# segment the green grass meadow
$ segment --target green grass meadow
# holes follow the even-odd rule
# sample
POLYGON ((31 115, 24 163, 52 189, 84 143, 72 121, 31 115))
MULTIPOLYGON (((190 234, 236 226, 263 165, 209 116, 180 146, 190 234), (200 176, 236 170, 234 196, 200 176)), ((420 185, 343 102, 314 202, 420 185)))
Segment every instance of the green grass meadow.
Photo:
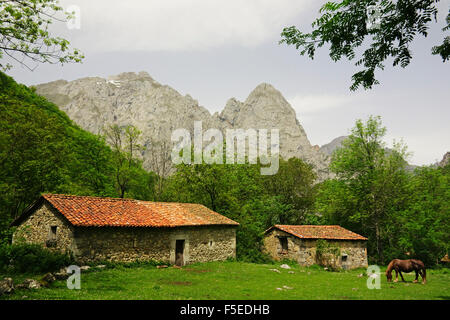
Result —
MULTIPOLYGON (((405 274, 406 283, 387 283, 383 273, 381 279, 381 289, 367 289, 367 275, 360 277, 360 273, 366 273, 363 269, 348 271, 332 272, 316 266, 308 268, 290 264, 292 269, 288 270, 280 268, 280 264, 258 264, 238 262, 212 262, 186 266, 181 269, 171 267, 159 269, 153 266, 133 267, 117 267, 109 269, 89 271, 81 274, 81 290, 69 290, 66 285, 66 281, 55 281, 50 287, 37 290, 17 290, 14 294, 2 297, 4 299, 143 299, 164 300, 168 299, 199 300, 222 299, 259 299, 263 300, 316 299, 348 300, 369 299, 388 299, 401 300, 405 299, 446 300, 450 299, 450 269, 428 270, 428 283, 424 285, 420 283, 412 283, 415 273, 405 274), (278 269, 280 273, 269 270, 278 269)), ((13 277, 16 283, 26 278, 26 275, 13 277)))

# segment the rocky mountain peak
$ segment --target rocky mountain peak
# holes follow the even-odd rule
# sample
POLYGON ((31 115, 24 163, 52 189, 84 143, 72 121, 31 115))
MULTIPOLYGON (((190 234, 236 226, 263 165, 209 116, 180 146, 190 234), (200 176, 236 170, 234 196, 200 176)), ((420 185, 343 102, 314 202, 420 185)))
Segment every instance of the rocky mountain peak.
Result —
MULTIPOLYGON (((295 111, 279 91, 269 84, 265 83, 260 84, 252 91, 244 102, 232 98, 228 100, 222 112, 212 115, 194 99, 189 95, 183 96, 173 88, 158 83, 146 72, 126 72, 104 79, 99 77, 78 79, 74 81, 59 81, 38 85, 37 92, 56 104, 72 119, 83 128, 94 133, 101 133, 104 128, 110 124, 135 125, 142 133, 142 144, 148 146, 164 143, 167 147, 171 148, 170 136, 172 131, 181 127, 192 131, 194 121, 202 121, 204 130, 208 128, 216 128, 220 130, 233 129, 280 129, 280 153, 284 158, 299 157, 312 164, 322 180, 328 176, 328 157, 311 145, 301 124, 297 121, 295 111)), ((153 163, 154 153, 162 153, 161 149, 154 151, 150 147, 143 153, 144 165, 147 169, 154 169, 153 163)))
POLYGON ((243 103, 239 101, 235 98, 230 98, 227 102, 224 108, 220 114, 218 115, 218 119, 216 120, 222 121, 226 128, 227 127, 233 127, 240 112, 242 107, 243 107, 243 103))
POLYGON ((255 97, 264 96, 273 96, 275 95, 282 96, 281 93, 270 84, 266 83, 262 83, 258 85, 251 92, 248 97, 248 99, 257 98, 255 97))
POLYGON ((450 152, 446 152, 446 153, 443 157, 443 158, 439 163, 438 165, 441 167, 443 167, 450 163, 450 152))
POLYGON ((147 72, 143 71, 137 73, 133 72, 124 72, 117 75, 112 75, 107 77, 107 80, 119 80, 130 81, 143 80, 154 81, 152 77, 147 72))
POLYGON ((279 91, 271 85, 266 83, 261 83, 251 92, 245 101, 245 105, 260 107, 264 112, 269 107, 276 107, 281 112, 287 111, 291 113, 295 111, 286 100, 280 91, 279 91))
POLYGON ((331 156, 336 149, 341 147, 342 146, 342 142, 349 136, 341 136, 334 139, 330 142, 320 147, 320 151, 327 155, 331 156))

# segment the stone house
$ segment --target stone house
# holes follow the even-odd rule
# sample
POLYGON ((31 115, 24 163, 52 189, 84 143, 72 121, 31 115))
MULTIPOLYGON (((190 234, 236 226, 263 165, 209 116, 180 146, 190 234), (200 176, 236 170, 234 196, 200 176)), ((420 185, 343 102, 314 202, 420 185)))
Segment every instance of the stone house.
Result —
POLYGON ((13 236, 13 242, 24 241, 28 243, 37 243, 55 250, 71 253, 79 262, 100 261, 116 261, 127 262, 139 260, 151 260, 183 265, 190 263, 222 260, 235 257, 236 245, 236 229, 239 224, 199 204, 153 202, 125 199, 47 194, 42 196, 12 223, 17 229, 13 236))
POLYGON ((289 259, 297 261, 300 265, 307 266, 315 264, 323 264, 323 256, 325 255, 317 252, 318 239, 326 240, 329 246, 335 248, 334 253, 325 253, 327 256, 327 264, 332 265, 338 268, 349 269, 368 266, 367 255, 367 238, 336 225, 319 226, 315 225, 275 225, 265 231, 264 242, 264 251, 270 255, 273 259, 278 260, 289 259))

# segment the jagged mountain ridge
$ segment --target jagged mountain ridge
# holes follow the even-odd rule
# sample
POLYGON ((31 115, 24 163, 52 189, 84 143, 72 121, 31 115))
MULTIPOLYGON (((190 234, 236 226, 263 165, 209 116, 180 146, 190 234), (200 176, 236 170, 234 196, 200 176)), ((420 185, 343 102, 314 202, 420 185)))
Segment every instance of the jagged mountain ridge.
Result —
POLYGON ((334 139, 330 142, 320 147, 320 151, 329 156, 331 156, 336 149, 341 147, 342 146, 342 142, 349 136, 341 136, 334 139))
POLYGON ((329 176, 328 165, 330 158, 311 145, 303 128, 297 119, 294 110, 278 90, 269 84, 264 83, 257 86, 242 103, 234 98, 229 99, 221 113, 212 114, 189 95, 184 96, 169 86, 158 83, 146 72, 135 73, 129 72, 106 78, 91 77, 70 81, 60 80, 35 86, 36 91, 59 106, 73 120, 81 127, 93 133, 101 133, 104 127, 111 124, 134 125, 142 132, 142 144, 148 147, 142 154, 145 168, 154 170, 151 155, 152 150, 149 146, 163 142, 171 145, 170 136, 174 129, 185 128, 193 132, 194 121, 202 121, 203 129, 216 128, 223 131, 227 129, 271 129, 276 128, 280 130, 280 153, 283 158, 299 157, 313 165, 321 181, 329 176))
POLYGON ((446 152, 443 156, 442 160, 436 164, 436 165, 440 167, 444 167, 448 165, 450 162, 450 152, 446 152))
MULTIPOLYGON (((342 147, 342 142, 349 136, 341 136, 334 139, 330 142, 321 146, 320 151, 326 155, 331 158, 332 155, 335 150, 341 147, 342 147)), ((408 163, 406 167, 407 171, 413 171, 420 166, 408 163)), ((443 163, 449 159, 450 157, 450 153, 448 152, 444 157, 441 163, 443 163)), ((393 150, 389 148, 384 149, 389 152, 393 150)), ((440 164, 435 164, 435 166, 439 165, 440 164)))

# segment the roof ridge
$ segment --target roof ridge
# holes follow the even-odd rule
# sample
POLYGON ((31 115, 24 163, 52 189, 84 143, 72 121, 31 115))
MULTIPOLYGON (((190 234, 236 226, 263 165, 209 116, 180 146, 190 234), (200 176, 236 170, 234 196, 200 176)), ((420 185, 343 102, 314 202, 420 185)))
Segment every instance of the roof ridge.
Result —
POLYGON ((126 201, 139 202, 148 203, 169 204, 184 204, 207 207, 205 205, 196 203, 182 202, 160 201, 143 200, 137 199, 127 198, 107 197, 97 196, 79 195, 63 194, 59 194, 47 193, 41 195, 46 198, 48 197, 51 198, 80 198, 99 199, 103 201, 126 201))
POLYGON ((125 198, 115 198, 92 196, 85 196, 61 194, 43 194, 40 199, 43 199, 49 203, 59 212, 68 219, 70 223, 76 226, 160 226, 184 226, 207 225, 240 225, 231 219, 220 214, 202 204, 190 203, 148 201, 125 198))
POLYGON ((142 200, 136 199, 133 201, 148 203, 168 204, 185 204, 201 206, 207 207, 202 204, 193 203, 185 202, 178 202, 164 201, 160 201, 142 200))
POLYGON ((339 225, 304 225, 306 224, 298 225, 281 225, 278 224, 274 226, 281 226, 298 227, 304 227, 302 226, 307 227, 338 227, 342 228, 346 230, 349 230, 339 225))
POLYGON ((129 198, 123 198, 111 197, 91 196, 74 195, 64 194, 56 194, 48 193, 46 194, 42 194, 43 197, 48 198, 46 197, 53 198, 82 198, 97 199, 109 201, 140 201, 135 199, 129 198))
POLYGON ((283 231, 291 234, 300 238, 320 239, 353 240, 367 240, 367 238, 357 233, 347 229, 339 225, 275 225, 264 232, 267 232, 273 228, 277 228, 283 231), (313 232, 312 230, 318 230, 313 232))

